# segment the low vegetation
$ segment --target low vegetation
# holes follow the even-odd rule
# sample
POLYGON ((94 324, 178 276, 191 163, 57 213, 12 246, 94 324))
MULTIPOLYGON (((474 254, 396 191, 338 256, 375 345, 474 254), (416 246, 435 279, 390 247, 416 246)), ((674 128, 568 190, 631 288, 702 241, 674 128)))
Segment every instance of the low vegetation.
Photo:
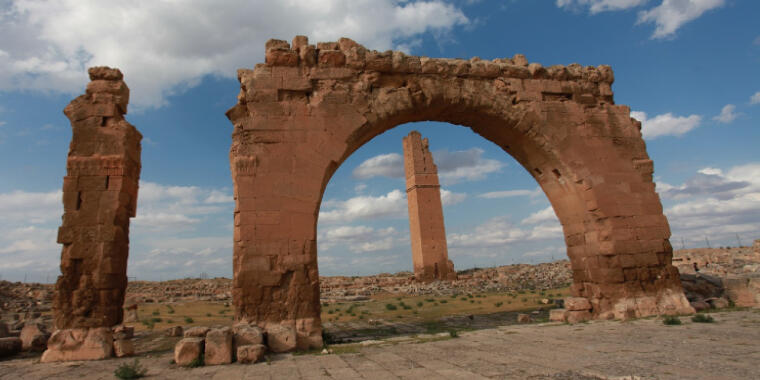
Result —
POLYGON ((117 368, 114 372, 114 376, 120 379, 124 379, 124 380, 141 378, 145 376, 148 370, 141 365, 140 366, 139 360, 135 359, 132 363, 124 363, 117 367, 117 368))
POLYGON ((666 316, 663 320, 663 324, 668 325, 680 325, 683 323, 682 322, 679 317, 673 316, 666 316))

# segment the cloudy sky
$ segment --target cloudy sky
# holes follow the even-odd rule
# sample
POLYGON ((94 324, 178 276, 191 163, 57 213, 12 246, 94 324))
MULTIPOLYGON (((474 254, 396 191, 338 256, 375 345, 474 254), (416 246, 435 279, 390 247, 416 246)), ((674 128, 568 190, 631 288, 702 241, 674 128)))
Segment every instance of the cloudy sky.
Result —
MULTIPOLYGON (((532 63, 552 64, 613 65, 615 101, 631 106, 633 116, 642 121, 649 154, 654 159, 656 180, 673 232, 673 247, 736 245, 760 237, 760 30, 757 26, 760 3, 746 0, 662 0, 444 1, 365 0, 211 1, 0 0, 0 278, 13 280, 52 281, 58 274, 60 247, 54 240, 62 212, 60 191, 71 130, 61 109, 85 89, 87 66, 108 65, 121 68, 132 91, 128 119, 144 133, 142 177, 137 217, 132 221, 129 275, 139 279, 166 279, 200 275, 231 276, 232 206, 228 153, 232 128, 223 112, 235 103, 239 87, 235 69, 263 62, 264 42, 270 38, 290 40, 296 34, 308 35, 313 43, 347 36, 375 50, 397 49, 423 56, 490 59, 524 53, 532 63)), ((496 146, 460 126, 427 122, 398 126, 364 145, 341 166, 328 186, 321 209, 318 230, 319 265, 322 274, 367 274, 411 269, 411 263, 400 139, 415 128, 428 138, 439 168, 450 255, 457 268, 550 260, 566 257, 561 229, 546 198, 526 171, 496 146)))

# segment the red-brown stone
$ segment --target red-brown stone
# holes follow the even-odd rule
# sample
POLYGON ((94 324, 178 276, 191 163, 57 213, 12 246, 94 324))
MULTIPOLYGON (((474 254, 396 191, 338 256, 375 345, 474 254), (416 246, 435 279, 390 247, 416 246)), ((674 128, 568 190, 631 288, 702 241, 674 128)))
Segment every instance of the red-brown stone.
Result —
POLYGON ((682 292, 678 275, 671 263, 670 231, 652 180, 653 167, 640 132, 640 123, 630 117, 630 108, 615 104, 610 86, 615 79, 610 67, 550 66, 531 65, 523 55, 489 61, 411 57, 398 53, 369 51, 349 39, 341 39, 339 43, 317 44, 316 56, 305 38, 296 38, 292 50, 288 42, 272 40, 267 45, 267 64, 239 72, 241 91, 238 104, 226 113, 234 126, 230 158, 236 204, 233 295, 237 319, 263 327, 275 323, 296 328, 299 347, 317 343, 321 325, 319 317, 319 289, 315 239, 319 207, 326 184, 344 160, 365 143, 385 131, 403 123, 430 120, 465 125, 514 157, 536 180, 549 199, 563 227, 573 271, 573 295, 590 300, 592 317, 605 318, 693 312, 682 292))
POLYGON ((456 274, 453 264, 448 258, 448 254, 439 183, 436 166, 429 148, 428 139, 422 139, 418 131, 412 131, 409 135, 403 138, 403 145, 406 179, 413 266, 416 279, 421 281, 444 280, 452 280, 456 278, 456 274))

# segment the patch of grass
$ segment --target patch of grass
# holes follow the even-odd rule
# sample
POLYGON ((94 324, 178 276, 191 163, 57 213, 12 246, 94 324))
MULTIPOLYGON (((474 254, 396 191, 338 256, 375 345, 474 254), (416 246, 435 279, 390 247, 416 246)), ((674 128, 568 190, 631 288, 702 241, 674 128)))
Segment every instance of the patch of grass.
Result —
POLYGON ((663 318, 663 324, 668 325, 680 325, 682 324, 681 319, 675 316, 665 316, 667 317, 663 318))
POLYGON ((189 368, 194 368, 201 367, 205 365, 204 356, 202 353, 199 357, 190 362, 187 366, 189 368))
POLYGON ((498 302, 494 303, 494 306, 497 307, 497 308, 502 306, 503 304, 503 302, 498 302))
POLYGON ((156 316, 160 315, 160 312, 158 310, 154 310, 156 311, 153 311, 152 315, 156 316))
POLYGON ((441 304, 446 304, 448 301, 444 299, 443 299, 439 301, 441 304))
POLYGON ((194 322, 193 318, 189 317, 185 316, 187 317, 184 317, 184 321, 189 324, 194 322))
POLYGON ((417 301, 417 306, 420 307, 421 307, 425 304, 421 301, 419 301, 418 303, 417 301))
POLYGON ((138 359, 136 359, 131 363, 124 363, 117 367, 117 368, 114 372, 114 376, 120 379, 135 379, 144 377, 147 373, 147 369, 141 366, 138 359))
POLYGON ((699 323, 714 323, 715 321, 713 317, 708 315, 702 314, 697 314, 691 318, 692 322, 699 323))
POLYGON ((459 337, 457 330, 453 329, 449 330, 449 335, 451 338, 455 338, 459 337))
POLYGON ((397 310, 397 306, 394 304, 389 303, 385 305, 385 308, 390 311, 397 310))

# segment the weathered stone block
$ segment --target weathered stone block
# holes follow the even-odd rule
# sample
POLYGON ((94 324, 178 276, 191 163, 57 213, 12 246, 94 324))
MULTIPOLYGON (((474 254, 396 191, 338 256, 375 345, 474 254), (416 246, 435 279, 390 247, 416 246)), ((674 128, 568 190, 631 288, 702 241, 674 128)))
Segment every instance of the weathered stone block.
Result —
POLYGON ((266 327, 267 341, 267 345, 272 352, 279 353, 292 351, 296 349, 296 331, 291 327, 279 325, 271 325, 266 327))
POLYGON ((569 311, 582 311, 591 309, 591 305, 588 299, 583 297, 566 297, 564 303, 565 309, 569 311))
POLYGON ((134 343, 132 339, 116 339, 113 343, 114 355, 117 357, 125 357, 134 355, 135 350, 134 343))
POLYGON ((103 327, 104 328, 84 328, 66 329, 58 330, 53 333, 48 341, 48 349, 42 354, 41 362, 69 361, 78 360, 98 360, 107 358, 112 356, 113 352, 113 335, 111 329, 103 327))
POLYGON ((255 363, 262 359, 267 349, 266 345, 260 344, 253 344, 249 345, 242 345, 237 347, 236 353, 237 357, 237 361, 242 364, 255 363))
POLYGON ((22 329, 20 334, 20 338, 22 341, 22 349, 26 351, 36 351, 43 352, 47 347, 47 342, 50 335, 43 324, 33 323, 26 323, 22 329))
POLYGON ((206 365, 215 365, 231 363, 233 358, 233 337, 232 330, 228 327, 217 329, 211 329, 206 336, 205 341, 205 352, 204 361, 206 365))
POLYGON ((551 309, 550 312, 549 316, 549 320, 555 322, 565 322, 567 318, 567 310, 565 309, 551 309))
POLYGON ((588 311, 567 311, 566 318, 567 322, 572 324, 587 321, 592 319, 592 314, 588 311))
POLYGON ((205 338, 205 337, 210 330, 210 328, 208 327, 201 326, 197 326, 195 327, 191 327, 184 331, 184 336, 185 338, 192 337, 196 337, 205 338))
POLYGON ((200 356, 204 351, 204 339, 196 337, 182 338, 175 346, 174 355, 174 360, 177 365, 182 366, 188 366, 196 360, 200 360, 200 356))
POLYGON ((18 337, 4 337, 0 339, 0 357, 5 357, 15 355, 22 351, 22 340, 18 337))

